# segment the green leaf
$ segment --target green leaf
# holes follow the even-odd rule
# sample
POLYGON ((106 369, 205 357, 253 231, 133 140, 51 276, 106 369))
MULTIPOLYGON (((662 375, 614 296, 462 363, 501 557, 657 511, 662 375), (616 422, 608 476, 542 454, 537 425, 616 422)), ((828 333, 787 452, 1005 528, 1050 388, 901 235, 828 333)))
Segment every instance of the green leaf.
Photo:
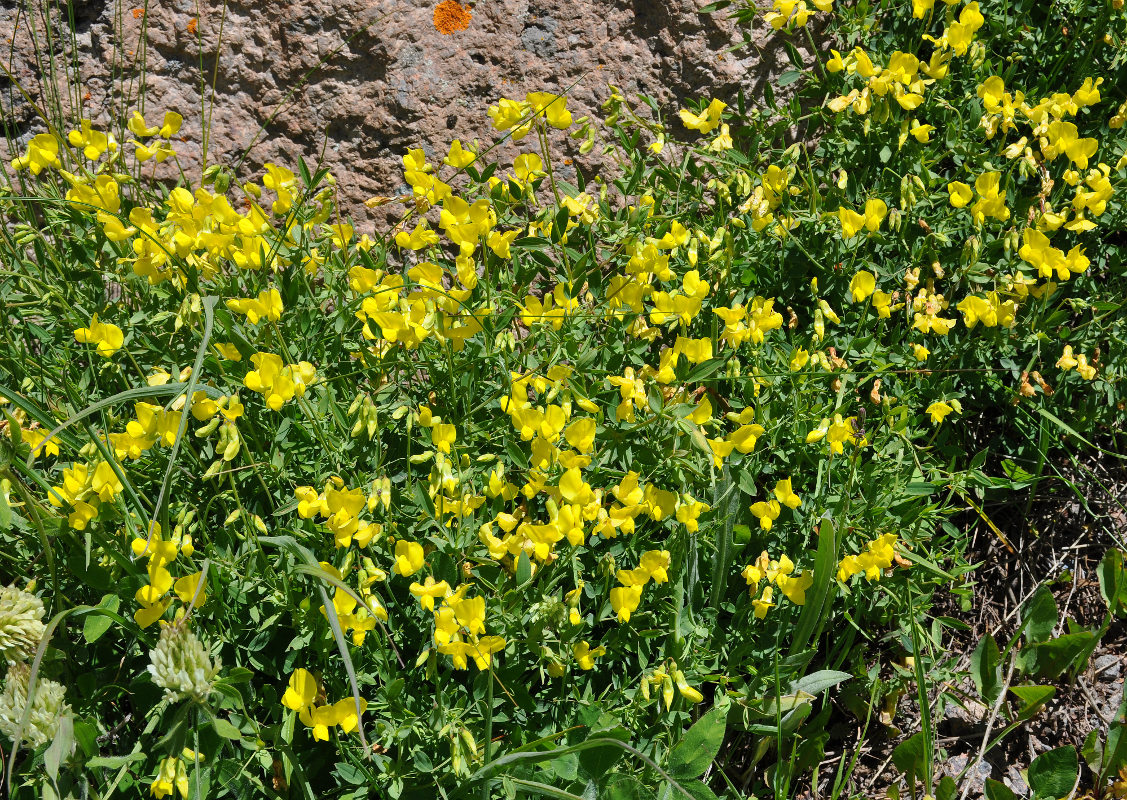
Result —
POLYGON ((1072 790, 1078 775, 1078 761, 1075 748, 1070 745, 1045 752, 1033 760, 1027 771, 1027 781, 1033 793, 1034 799, 1043 798, 1055 800, 1067 796, 1072 790))
POLYGON ((74 719, 69 712, 59 717, 56 732, 44 754, 44 768, 53 781, 58 781, 59 769, 63 762, 69 755, 73 747, 74 741, 73 729, 74 719))
POLYGON ((1002 680, 999 649, 993 637, 988 632, 985 637, 981 640, 971 656, 971 676, 980 695, 988 706, 992 706, 1000 694, 1002 680))
POLYGON ((644 800, 653 796, 637 779, 629 775, 615 774, 606 782, 600 795, 608 800, 644 800))
POLYGON ((0 531, 5 531, 11 528, 12 524, 13 516, 8 499, 8 492, 2 487, 0 487, 0 531))
POLYGON ((1016 800, 1016 795, 1004 783, 988 778, 985 782, 985 795, 988 800, 1016 800))
POLYGON ((836 578, 838 554, 838 536, 833 524, 829 519, 823 518, 819 526, 818 533, 818 545, 814 568, 814 582, 811 588, 807 591, 806 600, 798 619, 791 642, 790 654, 794 655, 804 650, 813 639, 819 636, 829 616, 833 598, 837 590, 836 578))
POLYGON ((522 585, 528 582, 532 578, 531 564, 526 552, 522 550, 518 558, 515 576, 518 585, 522 585))
POLYGON ((955 800, 958 795, 958 788, 953 778, 948 775, 944 775, 940 780, 936 791, 935 800, 955 800))
POLYGON ((804 692, 811 695, 816 695, 851 678, 852 674, 836 670, 820 670, 803 677, 792 684, 790 691, 792 693, 804 692))
POLYGON ((585 777, 598 781, 616 764, 621 755, 620 751, 609 744, 592 747, 583 751, 579 755, 579 765, 585 777))
POLYGON ((895 748, 892 755, 892 760, 897 769, 909 778, 910 783, 914 781, 914 777, 922 773, 926 756, 926 741, 923 733, 919 732, 910 737, 895 748))
POLYGON ((236 741, 242 739, 242 734, 237 727, 227 720, 216 716, 213 720, 213 726, 218 734, 224 738, 236 741))
POLYGON ((88 759, 85 766, 88 768, 98 768, 117 769, 134 762, 143 761, 146 759, 146 755, 138 752, 120 756, 98 756, 88 759))
POLYGON ((1123 724, 1115 723, 1110 727, 1103 748, 1102 757, 1101 782, 1124 768, 1127 764, 1127 729, 1123 724))
POLYGON ((1081 755, 1090 769, 1098 775, 1102 772, 1104 757, 1104 744, 1100 736, 1100 731, 1096 730, 1092 730, 1085 739, 1080 751, 1081 755))
POLYGON ((1024 686, 1011 686, 1009 691, 1019 699, 1018 719, 1025 720, 1030 718, 1047 702, 1054 696, 1056 691, 1055 687, 1036 685, 1028 685, 1024 686))
POLYGON ((1049 639, 1059 622, 1059 615, 1055 599, 1047 585, 1041 584, 1022 609, 1022 620, 1028 639, 1033 642, 1043 642, 1049 639))
POLYGON ((1098 642, 1098 636, 1092 631, 1082 630, 1027 647, 1021 651, 1018 663, 1024 670, 1037 677, 1048 680, 1053 680, 1068 670, 1082 666, 1098 642))
MULTIPOLYGON (((83 626, 83 637, 89 643, 95 642, 111 628, 114 620, 107 615, 91 614, 86 617, 83 626)), ((101 600, 98 607, 117 613, 120 605, 120 597, 115 594, 105 594, 101 600)))
MULTIPOLYGON (((700 781, 690 780, 681 784, 685 791, 689 794, 696 800, 718 800, 714 792, 704 783, 700 781)), ((670 794, 671 797, 675 797, 675 794, 670 794)))
POLYGON ((1110 613, 1120 616, 1127 614, 1127 572, 1124 568, 1124 553, 1112 547, 1105 555, 1098 569, 1098 575, 1100 591, 1110 613))
POLYGON ((726 730, 726 710, 714 707, 696 722, 685 734, 681 741, 670 751, 668 763, 669 772, 677 778, 694 778, 702 775, 715 758, 723 743, 726 730))

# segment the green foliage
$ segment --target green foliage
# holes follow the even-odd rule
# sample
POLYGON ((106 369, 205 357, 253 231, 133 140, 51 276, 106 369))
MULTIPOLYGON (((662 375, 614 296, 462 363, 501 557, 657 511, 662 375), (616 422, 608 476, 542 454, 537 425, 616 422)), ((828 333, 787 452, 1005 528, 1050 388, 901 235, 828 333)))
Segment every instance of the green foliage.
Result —
MULTIPOLYGON (((989 8, 917 2, 893 9, 862 2, 833 11, 826 35, 845 55, 808 65, 797 48, 807 19, 733 3, 738 20, 775 29, 794 67, 760 98, 702 98, 670 125, 650 98, 643 113, 613 87, 601 120, 572 121, 565 96, 536 92, 489 109, 502 140, 495 147, 406 154, 401 222, 361 234, 335 205, 335 180, 320 163, 242 175, 238 164, 156 179, 144 163, 172 153, 180 115, 132 123, 133 145, 55 116, 5 174, 0 235, 0 398, 0 576, 41 597, 54 622, 34 637, 34 668, 65 689, 66 706, 9 727, 12 794, 360 797, 611 797, 790 796, 824 758, 832 722, 845 706, 865 721, 914 692, 922 721, 891 758, 910 785, 951 798, 952 778, 937 779, 930 689, 951 678, 945 638, 958 621, 928 618, 933 594, 968 587, 967 539, 951 515, 969 508, 1000 538, 985 500, 1046 483, 1057 445, 1107 447, 1123 422, 1123 179, 1122 14, 1094 0, 1077 14, 1024 1, 989 8), (604 177, 567 184, 560 169, 562 130, 612 163, 604 177), (27 724, 51 729, 50 744, 20 745, 27 724)), ((988 635, 970 658, 973 685, 1004 724, 983 751, 1037 713, 1055 688, 1023 682, 1077 674, 1124 605, 1123 559, 1116 551, 1099 570, 1108 621, 1091 631, 1061 618, 1050 588, 1041 586, 1022 610, 1021 631, 1002 647, 988 635)), ((1061 747, 1028 768, 1037 796, 1067 794, 1078 773, 1076 750, 1061 747)), ((1120 722, 1082 752, 1103 787, 1123 763, 1120 722)), ((12 627, 36 632, 35 603, 22 596, 12 627)), ((841 761, 833 793, 847 792, 857 755, 841 761)))

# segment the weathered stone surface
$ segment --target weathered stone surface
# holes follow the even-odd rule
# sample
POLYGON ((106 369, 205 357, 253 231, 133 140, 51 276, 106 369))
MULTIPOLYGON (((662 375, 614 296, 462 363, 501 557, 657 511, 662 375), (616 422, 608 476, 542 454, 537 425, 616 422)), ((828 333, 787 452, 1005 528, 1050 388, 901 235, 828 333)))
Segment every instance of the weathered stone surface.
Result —
MULTIPOLYGON (((522 97, 527 90, 569 91, 569 105, 576 117, 597 109, 608 95, 607 83, 621 87, 628 97, 641 93, 654 97, 668 116, 687 98, 712 95, 731 101, 740 88, 755 98, 772 75, 785 68, 777 59, 782 43, 770 36, 739 58, 724 51, 743 35, 728 18, 697 11, 708 0, 577 0, 566 4, 537 0, 493 0, 477 3, 469 30, 444 37, 432 26, 433 0, 295 0, 279 2, 228 1, 224 20, 219 0, 165 0, 149 3, 147 14, 120 0, 72 0, 84 115, 103 123, 137 105, 144 70, 143 101, 151 123, 166 109, 177 109, 186 119, 177 148, 186 173, 199 169, 203 121, 209 118, 208 161, 234 165, 254 142, 238 177, 246 180, 266 161, 293 166, 300 155, 313 164, 321 155, 338 179, 345 210, 362 214, 363 198, 404 192, 399 159, 408 147, 423 146, 431 159, 441 159, 451 138, 493 140, 486 107, 500 96, 522 97)), ((0 0, 0 31, 14 32, 12 63, 19 81, 39 103, 50 95, 51 77, 35 63, 32 27, 44 42, 43 0, 0 0)), ((38 125, 27 101, 0 85, 11 134, 24 141, 38 125)), ((55 37, 69 41, 71 29, 63 12, 53 14, 55 37)), ((579 159, 585 170, 597 166, 597 160, 579 159)), ((65 101, 66 80, 55 76, 65 101)), ((57 53, 70 52, 69 44, 58 44, 57 53)))

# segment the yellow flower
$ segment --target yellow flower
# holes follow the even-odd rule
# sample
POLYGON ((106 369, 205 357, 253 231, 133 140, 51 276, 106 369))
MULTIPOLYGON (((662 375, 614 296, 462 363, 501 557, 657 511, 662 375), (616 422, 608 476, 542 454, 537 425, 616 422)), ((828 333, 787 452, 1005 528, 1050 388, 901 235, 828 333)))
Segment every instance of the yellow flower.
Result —
POLYGON ((805 605, 805 593, 813 585, 813 573, 809 571, 804 571, 798 576, 780 573, 775 578, 775 583, 783 594, 795 605, 805 605))
POLYGON ((291 676, 286 690, 281 701, 285 707, 295 711, 300 711, 311 706, 316 698, 318 689, 317 681, 311 673, 302 668, 297 668, 291 676))
POLYGON ((31 454, 33 458, 43 455, 59 457, 59 451, 56 439, 52 439, 44 445, 43 443, 47 436, 48 432, 42 429, 37 428, 30 430, 22 430, 21 432, 23 441, 31 448, 31 454))
POLYGON ((728 435, 728 440, 737 451, 744 454, 752 452, 756 445, 758 438, 765 433, 765 429, 761 426, 757 424, 747 424, 740 427, 728 435))
POLYGON ((888 211, 887 204, 879 198, 871 198, 866 201, 865 208, 865 227, 871 234, 876 232, 887 215, 888 211))
POLYGON ((92 124, 90 120, 82 119, 78 130, 73 130, 68 133, 68 140, 72 146, 83 149, 83 153, 87 159, 92 161, 97 159, 108 150, 112 152, 116 151, 118 146, 113 136, 92 129, 92 124))
POLYGON ((868 271, 862 270, 855 274, 851 281, 850 288, 852 296, 854 302, 861 302, 868 298, 874 292, 876 284, 874 275, 868 271))
POLYGON ((451 588, 445 579, 436 583, 432 577, 428 575, 423 585, 413 581, 409 588, 410 593, 418 598, 423 609, 433 611, 435 599, 442 599, 451 594, 451 588))
POLYGON ((391 572, 408 577, 422 568, 424 561, 424 551, 421 544, 400 539, 395 544, 395 562, 391 572))
POLYGON ((29 168, 33 175, 38 175, 45 169, 50 168, 61 169, 61 162, 59 158, 59 141, 52 135, 47 132, 35 135, 28 144, 27 149, 24 156, 13 159, 12 164, 13 169, 18 171, 25 168, 29 168))
POLYGON ((934 0, 912 0, 912 14, 913 18, 922 19, 926 16, 928 11, 932 9, 934 4, 934 0))
POLYGON ((564 437, 571 446, 582 453, 592 452, 596 430, 596 421, 588 416, 574 421, 564 430, 564 437))
POLYGON ((708 134, 720 124, 721 115, 727 104, 717 99, 712 99, 706 109, 698 114, 683 108, 679 113, 681 119, 686 128, 698 131, 703 134, 708 134))
POLYGON ((838 209, 838 216, 841 224, 843 237, 847 239, 854 237, 864 226, 866 221, 866 217, 853 210, 843 206, 838 209))
POLYGON ((618 621, 624 623, 629 621, 633 612, 638 608, 643 587, 639 585, 633 586, 617 587, 610 590, 610 601, 613 609, 618 616, 618 621))
POLYGON ((444 163, 457 169, 462 169, 473 163, 477 157, 473 151, 464 149, 460 140, 456 139, 451 142, 448 154, 444 160, 444 163))
POLYGON ((957 181, 953 181, 948 184, 947 188, 950 196, 950 202, 953 207, 958 208, 965 207, 973 198, 973 191, 970 186, 962 182, 957 181))
POLYGON ((987 215, 1002 221, 1009 220, 1010 212, 1006 204, 1007 195, 1005 191, 1000 189, 1001 172, 992 171, 981 174, 975 180, 975 191, 979 194, 979 199, 972 208, 972 216, 976 223, 981 224, 987 215))
POLYGON ((98 315, 94 313, 89 327, 76 329, 73 334, 77 342, 95 345, 97 353, 104 357, 110 357, 122 347, 124 339, 121 329, 110 323, 99 322, 98 315))
POLYGON ((788 478, 777 481, 774 491, 776 497, 780 503, 792 509, 797 509, 801 503, 801 498, 793 491, 792 484, 792 478, 788 478))
POLYGON ((441 423, 434 425, 431 429, 432 443, 439 451, 450 454, 452 445, 456 439, 456 429, 455 425, 446 423, 441 423))
POLYGON ((778 500, 772 499, 765 502, 761 501, 757 502, 750 507, 752 514, 758 518, 760 523, 761 528, 765 531, 771 530, 773 522, 780 514, 781 508, 778 500))
POLYGON ((752 601, 755 619, 764 619, 769 609, 776 604, 772 602, 773 596, 773 590, 771 586, 766 586, 761 596, 752 601))
POLYGON ((572 122, 572 116, 566 107, 566 96, 543 92, 531 92, 526 95, 525 101, 537 115, 543 115, 550 126, 562 130, 568 128, 572 122))
POLYGON ((573 654, 580 668, 584 670, 590 670, 594 668, 594 658, 600 656, 605 655, 606 651, 604 647, 600 646, 592 650, 586 640, 575 643, 573 646, 573 654))
POLYGON ((1065 371, 1069 371, 1077 366, 1078 362, 1074 355, 1072 345, 1065 345, 1062 355, 1056 363, 1057 367, 1065 371))
POLYGON ((953 406, 944 401, 935 401, 926 409, 926 413, 930 415, 931 420, 933 424, 939 424, 950 414, 955 410, 953 406))
POLYGON ((930 140, 931 132, 935 130, 935 127, 929 124, 922 124, 913 119, 908 131, 919 143, 928 143, 930 140))
POLYGON ((172 794, 174 788, 180 793, 181 797, 187 799, 190 787, 184 763, 178 758, 174 756, 163 758, 159 766, 157 775, 150 787, 150 794, 158 799, 172 794))
POLYGON ((263 318, 272 321, 280 320, 284 307, 279 291, 275 287, 260 293, 256 299, 250 298, 244 298, 227 300, 225 304, 232 311, 245 315, 251 324, 257 324, 263 318))

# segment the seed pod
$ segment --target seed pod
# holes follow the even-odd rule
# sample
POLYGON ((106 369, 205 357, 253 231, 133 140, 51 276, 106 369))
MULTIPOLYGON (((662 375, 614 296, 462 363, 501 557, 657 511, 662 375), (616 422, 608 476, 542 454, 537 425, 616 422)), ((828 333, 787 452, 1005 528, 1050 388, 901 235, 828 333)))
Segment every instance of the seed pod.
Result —
POLYGON ((666 710, 670 710, 674 697, 674 685, 670 676, 667 674, 662 677, 662 697, 665 704, 666 710))

